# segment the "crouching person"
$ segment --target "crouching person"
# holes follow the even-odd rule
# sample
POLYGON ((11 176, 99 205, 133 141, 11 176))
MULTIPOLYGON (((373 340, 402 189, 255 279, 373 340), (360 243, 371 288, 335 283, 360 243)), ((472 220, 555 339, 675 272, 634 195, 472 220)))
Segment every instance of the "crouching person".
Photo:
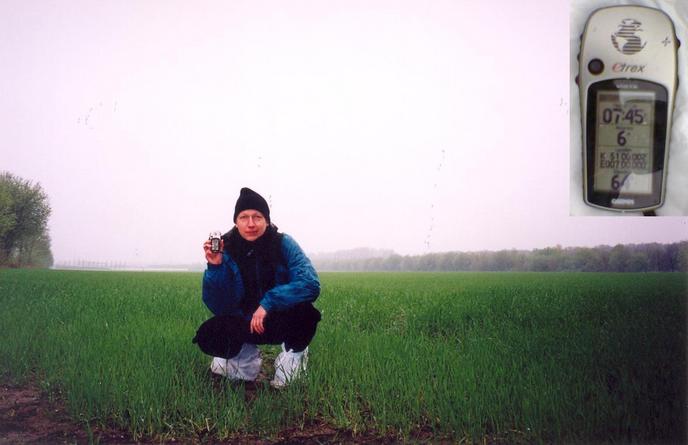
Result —
POLYGON ((310 261, 295 241, 289 236, 280 232, 270 221, 270 211, 264 198, 248 188, 242 188, 235 206, 233 228, 221 238, 220 252, 212 253, 210 240, 203 245, 208 265, 203 278, 202 298, 204 302, 215 316, 202 324, 193 340, 205 353, 213 356, 211 371, 231 379, 256 380, 262 363, 257 344, 282 344, 282 350, 275 362, 275 375, 271 382, 274 387, 282 387, 298 376, 306 367, 308 346, 315 334, 321 313, 311 304, 320 293, 319 279, 310 261))

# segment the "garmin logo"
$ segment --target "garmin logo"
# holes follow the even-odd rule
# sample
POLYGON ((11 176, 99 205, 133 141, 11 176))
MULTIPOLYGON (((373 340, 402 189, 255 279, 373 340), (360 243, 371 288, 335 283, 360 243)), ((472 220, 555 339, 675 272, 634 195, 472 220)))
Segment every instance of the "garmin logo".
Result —
POLYGON ((614 48, 623 54, 628 55, 632 55, 638 53, 645 47, 646 43, 636 34, 643 31, 640 27, 642 23, 632 18, 628 18, 621 21, 616 32, 610 37, 614 48))
POLYGON ((622 73, 640 73, 644 72, 645 65, 634 65, 623 63, 615 63, 612 67, 612 71, 622 73))
POLYGON ((613 198, 610 202, 614 205, 633 205, 635 204, 635 200, 630 198, 613 198))

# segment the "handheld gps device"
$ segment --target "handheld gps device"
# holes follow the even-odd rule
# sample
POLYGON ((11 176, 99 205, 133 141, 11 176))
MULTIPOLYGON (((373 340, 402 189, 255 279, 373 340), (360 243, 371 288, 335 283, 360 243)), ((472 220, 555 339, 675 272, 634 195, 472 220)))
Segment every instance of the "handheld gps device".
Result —
POLYGON ((579 86, 583 143, 584 199, 587 205, 617 211, 650 211, 661 206, 664 200, 670 130, 677 82, 677 53, 679 44, 672 21, 664 12, 652 8, 636 6, 614 6, 596 10, 590 15, 582 35, 577 82, 579 86))

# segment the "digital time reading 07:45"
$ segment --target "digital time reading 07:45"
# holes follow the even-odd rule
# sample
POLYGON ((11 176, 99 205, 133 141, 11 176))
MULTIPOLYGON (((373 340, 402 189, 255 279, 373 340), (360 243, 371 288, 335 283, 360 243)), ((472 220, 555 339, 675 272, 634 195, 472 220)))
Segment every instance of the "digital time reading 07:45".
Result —
POLYGON ((651 211, 663 205, 671 119, 677 82, 677 52, 679 43, 671 19, 663 12, 652 8, 633 6, 616 6, 596 10, 589 18, 581 39, 578 82, 580 90, 583 143, 583 189, 585 202, 591 206, 618 211, 651 211))

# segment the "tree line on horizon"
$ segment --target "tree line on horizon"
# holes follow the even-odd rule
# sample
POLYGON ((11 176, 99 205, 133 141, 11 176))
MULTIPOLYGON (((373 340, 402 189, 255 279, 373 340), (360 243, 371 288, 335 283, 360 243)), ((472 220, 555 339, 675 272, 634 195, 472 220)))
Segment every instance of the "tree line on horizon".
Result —
MULTIPOLYGON (((311 256, 315 267, 319 271, 524 271, 633 272, 688 272, 688 240, 668 244, 652 243, 589 247, 550 247, 528 251, 515 249, 495 251, 430 253, 424 255, 402 256, 390 250, 365 248, 311 256)), ((47 224, 51 211, 47 195, 39 184, 23 179, 8 172, 0 172, 0 267, 52 267, 53 260, 47 224)), ((205 267, 199 263, 199 270, 205 267)))
POLYGON ((421 255, 407 256, 392 254, 384 257, 349 259, 328 258, 314 260, 314 266, 319 271, 466 271, 573 272, 688 272, 688 240, 667 244, 653 243, 589 247, 565 247, 557 246, 527 251, 514 249, 495 251, 430 253, 421 255))

